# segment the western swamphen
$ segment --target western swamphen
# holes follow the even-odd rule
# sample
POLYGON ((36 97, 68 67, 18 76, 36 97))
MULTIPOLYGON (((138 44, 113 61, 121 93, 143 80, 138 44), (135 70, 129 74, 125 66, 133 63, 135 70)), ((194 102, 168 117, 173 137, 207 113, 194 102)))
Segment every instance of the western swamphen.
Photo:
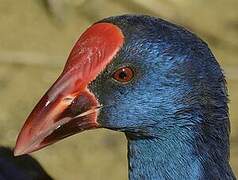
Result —
POLYGON ((14 157, 11 149, 6 147, 0 147, 0 180, 52 180, 52 179, 45 171, 35 159, 28 155, 26 155, 18 157, 14 157))
POLYGON ((230 129, 228 113, 226 83, 221 69, 214 56, 206 44, 194 34, 183 28, 158 18, 143 16, 124 15, 104 19, 94 24, 83 33, 73 48, 63 71, 57 80, 42 98, 30 115, 24 125, 19 135, 15 150, 15 156, 35 151, 66 137, 85 130, 96 128, 106 128, 118 131, 125 132, 128 142, 129 179, 236 179, 229 164, 229 133, 230 129))

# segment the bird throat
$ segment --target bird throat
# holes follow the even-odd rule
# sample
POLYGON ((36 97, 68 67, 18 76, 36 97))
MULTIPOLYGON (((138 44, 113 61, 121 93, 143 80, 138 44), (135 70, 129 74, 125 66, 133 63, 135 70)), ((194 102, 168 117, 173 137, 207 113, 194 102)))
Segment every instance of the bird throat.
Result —
POLYGON ((127 137, 128 141, 128 158, 129 178, 130 180, 143 179, 215 179, 218 177, 222 179, 227 178, 226 174, 232 174, 232 172, 229 163, 229 153, 225 147, 222 147, 225 149, 216 151, 217 146, 211 146, 210 144, 197 142, 195 144, 195 138, 187 132, 180 132, 182 133, 176 133, 168 138, 165 137, 161 138, 132 139, 129 137, 127 137), (187 136, 184 136, 184 133, 186 133, 187 136))

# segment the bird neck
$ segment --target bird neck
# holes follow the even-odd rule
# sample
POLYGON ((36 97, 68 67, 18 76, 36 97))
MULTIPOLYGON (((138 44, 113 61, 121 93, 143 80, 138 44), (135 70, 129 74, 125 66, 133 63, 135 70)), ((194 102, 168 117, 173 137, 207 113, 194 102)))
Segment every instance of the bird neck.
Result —
POLYGON ((166 137, 166 136, 155 138, 134 138, 127 134, 128 144, 128 156, 129 178, 130 180, 139 179, 233 179, 234 176, 229 165, 229 145, 223 146, 222 143, 218 144, 214 144, 207 139, 202 137, 201 133, 201 140, 194 136, 191 129, 178 129, 178 130, 166 137))

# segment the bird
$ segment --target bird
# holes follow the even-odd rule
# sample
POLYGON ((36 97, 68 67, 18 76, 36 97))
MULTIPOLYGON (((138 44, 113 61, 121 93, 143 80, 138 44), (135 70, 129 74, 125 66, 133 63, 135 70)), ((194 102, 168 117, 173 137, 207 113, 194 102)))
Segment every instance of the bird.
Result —
POLYGON ((225 78, 222 69, 207 44, 199 37, 185 28, 157 17, 145 15, 137 15, 127 14, 123 15, 108 17, 93 24, 82 34, 70 53, 64 68, 59 77, 42 98, 30 114, 20 132, 17 140, 14 152, 16 156, 33 152, 74 134, 87 130, 103 128, 125 133, 128 143, 128 176, 129 180, 145 179, 236 179, 229 162, 230 154, 230 145, 229 141, 230 129, 227 88, 225 78))
POLYGON ((36 160, 32 157, 28 155, 26 155, 18 157, 14 157, 12 149, 8 147, 1 146, 0 149, 0 180, 52 180, 53 178, 49 176, 47 172, 43 169, 37 160, 36 160))

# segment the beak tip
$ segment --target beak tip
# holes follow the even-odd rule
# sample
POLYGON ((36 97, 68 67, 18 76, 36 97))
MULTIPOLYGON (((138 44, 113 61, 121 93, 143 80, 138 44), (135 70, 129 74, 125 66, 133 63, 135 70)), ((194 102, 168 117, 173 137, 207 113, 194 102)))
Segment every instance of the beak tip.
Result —
POLYGON ((15 157, 18 156, 25 154, 25 153, 21 151, 16 148, 14 148, 14 155, 15 157))
POLYGON ((22 145, 22 138, 19 138, 22 136, 19 135, 17 139, 16 144, 14 148, 14 152, 13 152, 15 157, 18 156, 25 154, 26 154, 24 151, 24 149, 22 145))
POLYGON ((14 151, 13 153, 15 157, 18 156, 24 155, 29 153, 32 152, 32 150, 31 152, 28 146, 25 146, 28 144, 22 143, 21 138, 19 141, 19 137, 15 146, 14 151))

